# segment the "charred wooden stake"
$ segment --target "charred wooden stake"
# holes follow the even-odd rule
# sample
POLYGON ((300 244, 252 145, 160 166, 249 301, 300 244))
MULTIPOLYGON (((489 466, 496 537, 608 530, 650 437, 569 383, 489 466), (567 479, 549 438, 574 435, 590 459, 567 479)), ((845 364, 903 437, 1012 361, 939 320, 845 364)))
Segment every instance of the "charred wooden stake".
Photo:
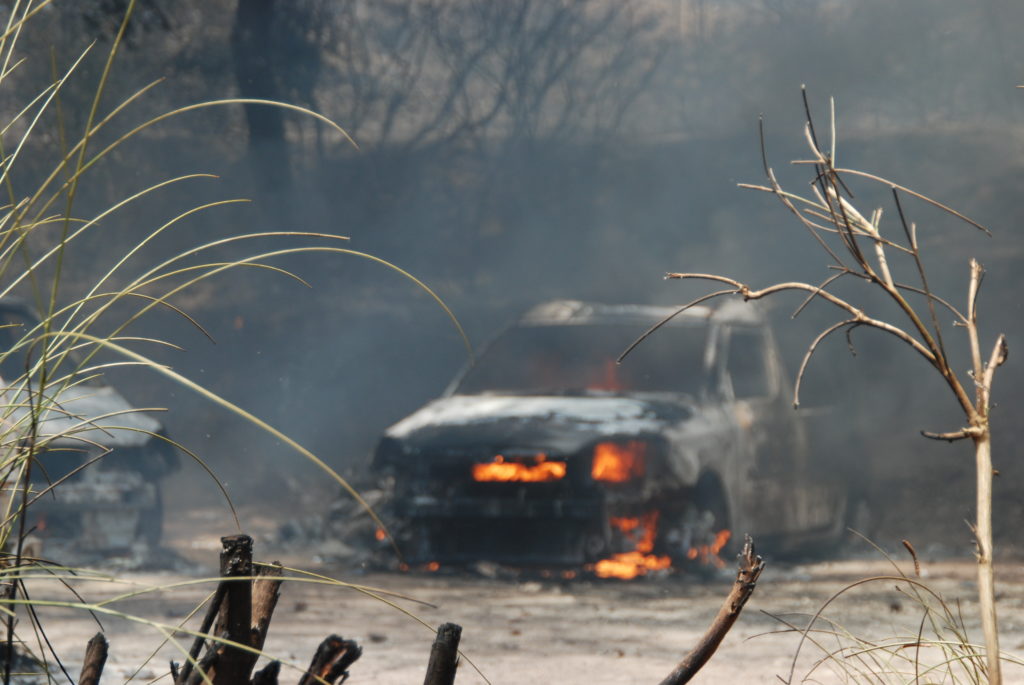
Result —
MULTIPOLYGON (((280 590, 282 583, 283 570, 278 561, 272 565, 258 567, 256 571, 257 579, 253 582, 252 591, 252 619, 250 645, 257 650, 261 650, 264 646, 272 616, 280 596, 280 590)), ((258 654, 247 653, 247 660, 242 669, 246 674, 252 671, 258 659, 258 654)))
POLYGON ((108 650, 108 642, 101 633, 97 633, 94 637, 89 640, 79 681, 79 685, 98 685, 107 658, 108 650))
MULTIPOLYGON (((192 671, 192 663, 197 660, 206 641, 204 637, 196 637, 189 652, 189 658, 184 664, 180 672, 177 671, 177 664, 171 661, 171 669, 174 682, 179 685, 186 683, 192 671)), ((227 583, 220 582, 207 608, 207 612, 199 629, 198 633, 207 634, 211 630, 214 620, 218 615, 225 592, 227 583)))
POLYGON ((697 673, 716 651, 725 635, 735 622, 756 586, 756 582, 764 567, 763 559, 755 554, 752 538, 748 535, 739 559, 739 567, 735 583, 731 591, 713 622, 696 646, 680 663, 660 685, 680 685, 688 682, 697 673))
MULTIPOLYGON (((186 685, 199 685, 205 682, 203 675, 205 674, 212 679, 214 672, 214 667, 218 660, 220 653, 216 645, 212 645, 198 662, 197 666, 189 675, 186 685)), ((226 638, 226 634, 223 634, 219 637, 226 638)))
POLYGON ((331 635, 323 640, 317 649, 309 668, 299 681, 299 685, 314 685, 319 678, 329 683, 333 683, 340 678, 344 681, 348 676, 347 668, 361 656, 362 650, 353 640, 346 640, 336 635, 331 635))
POLYGON ((263 668, 255 673, 252 680, 251 685, 278 685, 278 680, 281 666, 280 662, 275 660, 269 663, 263 668))
POLYGON ((431 650, 424 685, 450 685, 454 683, 458 661, 458 649, 462 627, 453 623, 445 623, 440 626, 431 650))
MULTIPOLYGON (((220 574, 225 580, 221 581, 225 586, 224 597, 217 623, 216 634, 234 642, 248 646, 252 645, 252 581, 245 578, 253 575, 252 552, 253 539, 246 535, 223 536, 220 574)), ((248 682, 253 662, 249 653, 222 644, 216 648, 216 658, 207 673, 214 685, 235 685, 248 682)))

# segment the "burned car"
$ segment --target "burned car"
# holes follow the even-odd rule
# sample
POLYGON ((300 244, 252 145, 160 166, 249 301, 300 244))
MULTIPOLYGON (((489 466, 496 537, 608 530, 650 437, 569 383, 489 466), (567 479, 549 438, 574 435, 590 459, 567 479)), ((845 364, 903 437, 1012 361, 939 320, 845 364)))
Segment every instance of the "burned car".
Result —
POLYGON ((770 550, 792 549, 835 538, 844 527, 844 488, 811 463, 806 429, 791 403, 791 393, 772 334, 761 312, 754 304, 729 301, 718 308, 692 307, 670 320, 617 364, 617 357, 643 330, 675 313, 675 308, 555 301, 536 306, 497 337, 439 398, 388 429, 374 454, 373 467, 393 479, 396 540, 410 563, 461 564, 485 560, 502 564, 583 567, 599 575, 628 577, 691 562, 720 564, 723 550, 749 532, 770 550))
POLYGON ((25 302, 11 298, 0 299, 0 377, 2 433, 0 442, 11 480, 22 477, 20 456, 34 443, 35 459, 27 466, 31 490, 25 521, 34 543, 41 543, 45 554, 58 547, 79 555, 105 555, 156 548, 160 542, 163 516, 160 479, 178 467, 177 451, 165 440, 163 425, 150 414, 135 408, 116 390, 96 375, 77 369, 78 361, 69 357, 41 393, 24 380, 33 351, 26 341, 39 334, 41 320, 25 302), (35 413, 28 408, 34 404, 39 408, 35 413), (38 417, 33 430, 33 412, 38 417))

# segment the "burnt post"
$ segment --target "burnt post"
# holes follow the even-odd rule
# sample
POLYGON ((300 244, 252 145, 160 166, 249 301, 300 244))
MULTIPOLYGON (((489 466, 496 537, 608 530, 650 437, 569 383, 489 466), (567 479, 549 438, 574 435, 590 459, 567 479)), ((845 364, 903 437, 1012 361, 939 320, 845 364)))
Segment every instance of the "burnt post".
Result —
POLYGON ((98 685, 108 654, 108 643, 102 633, 98 633, 89 640, 79 681, 79 685, 98 685))
MULTIPOLYGON (((262 650, 268 633, 270 622, 280 596, 280 590, 282 583, 283 569, 278 561, 270 565, 258 567, 255 572, 256 578, 252 583, 251 626, 251 635, 249 644, 256 650, 262 650)), ((249 653, 243 670, 247 673, 254 668, 258 659, 258 655, 254 653, 249 653)))
POLYGON ((431 650, 424 685, 450 685, 454 683, 458 662, 458 647, 460 640, 462 627, 453 623, 445 623, 440 626, 431 650))
POLYGON ((323 640, 317 649, 315 654, 307 671, 299 681, 299 685, 314 685, 321 681, 333 684, 340 678, 342 683, 348 676, 347 668, 361 656, 362 651, 358 644, 351 640, 347 640, 337 635, 331 635, 323 640))
MULTIPOLYGON (((215 630, 215 635, 243 645, 252 646, 252 582, 253 568, 252 559, 253 539, 246 534, 221 537, 223 547, 220 558, 220 573, 224 589, 220 612, 215 630)), ((222 644, 213 649, 216 655, 206 673, 214 685, 234 685, 248 681, 252 665, 250 654, 230 646, 222 644)))
POLYGON ((264 667, 253 675, 252 681, 252 685, 278 685, 281 665, 280 662, 275 660, 270 662, 264 667))

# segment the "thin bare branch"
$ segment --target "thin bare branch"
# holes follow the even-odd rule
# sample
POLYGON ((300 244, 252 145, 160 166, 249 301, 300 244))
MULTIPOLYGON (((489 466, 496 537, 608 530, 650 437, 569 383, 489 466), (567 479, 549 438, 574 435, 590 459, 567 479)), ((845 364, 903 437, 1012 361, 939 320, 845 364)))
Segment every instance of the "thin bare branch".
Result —
MULTIPOLYGON (((984 272, 983 268, 977 260, 972 258, 970 262, 970 276, 967 300, 967 328, 970 346, 974 377, 976 381, 980 382, 984 373, 977 327, 977 301, 984 272)), ((980 403, 981 397, 979 387, 976 397, 980 403)))
POLYGON ((972 427, 966 428, 956 431, 944 433, 937 433, 923 430, 919 432, 923 437, 934 440, 951 442, 976 437, 979 433, 978 429, 972 427))
MULTIPOLYGON (((956 317, 959 323, 966 325, 967 320, 965 316, 950 303, 941 297, 927 290, 906 284, 900 283, 895 283, 897 289, 921 295, 927 298, 930 302, 934 302, 940 304, 956 317)), ((941 347, 941 336, 939 342, 941 347)))
POLYGON ((814 151, 820 156, 820 148, 814 128, 813 121, 813 117, 811 112, 805 83, 801 87, 801 95, 806 118, 805 133, 808 135, 809 143, 814 151))
POLYGON ((745 544, 739 558, 739 567, 734 585, 711 625, 695 647, 659 685, 681 685, 690 681, 712 656, 736 620, 755 589, 757 581, 764 568, 764 561, 755 552, 752 539, 747 535, 745 544))
POLYGON ((835 172, 866 178, 891 187, 921 200, 936 207, 945 212, 975 227, 991 237, 991 231, 981 224, 949 207, 929 197, 876 175, 852 169, 844 168, 836 168, 835 172))
POLYGON ((823 238, 809 225, 807 221, 782 189, 775 176, 774 172, 767 162, 763 123, 763 117, 759 122, 759 131, 763 166, 773 192, 788 209, 801 221, 825 252, 839 265, 843 265, 842 261, 823 238))
POLYGON ((856 234, 853 227, 854 225, 847 213, 845 205, 837 200, 841 198, 834 174, 834 170, 829 169, 829 174, 822 176, 822 184, 827 181, 828 185, 824 186, 824 194, 830 211, 833 215, 832 220, 835 226, 839 228, 845 244, 863 272, 874 279, 878 278, 862 251, 859 244, 856 240, 856 234))
POLYGON ((911 253, 922 284, 922 291, 926 295, 933 328, 941 355, 946 358, 945 348, 941 329, 934 306, 931 289, 928 283, 926 272, 921 260, 916 238, 916 231, 912 230, 907 220, 900 200, 898 190, 894 187, 890 187, 901 224, 911 249, 911 253))
MULTIPOLYGON (((704 302, 724 295, 737 294, 737 290, 733 288, 711 293, 698 298, 684 305, 671 314, 652 326, 627 347, 617 358, 616 363, 622 363, 626 356, 649 336, 673 319, 687 310, 704 302)), ((666 275, 667 279, 672 275, 666 275)))
POLYGON ((869 317, 861 310, 826 290, 821 290, 816 286, 800 282, 790 282, 780 283, 758 290, 752 290, 746 285, 733 279, 712 274, 688 273, 671 273, 666 275, 666 279, 690 279, 709 280, 729 284, 735 289, 734 294, 740 295, 746 300, 760 299, 776 293, 794 290, 814 293, 814 295, 829 302, 851 314, 858 324, 867 326, 890 333, 910 346, 936 368, 938 363, 934 354, 923 344, 901 328, 883 321, 869 317))
POLYGON ((837 273, 831 276, 819 285, 816 291, 809 294, 791 315, 792 320, 797 318, 816 296, 818 291, 824 290, 835 281, 844 276, 854 273, 847 269, 843 268, 837 273))
MULTIPOLYGON (((964 314, 957 309, 948 301, 932 292, 928 292, 918 287, 907 284, 896 282, 895 286, 898 290, 910 292, 921 295, 941 305, 957 318, 957 324, 966 325, 967 320, 964 314)), ((870 278, 864 274, 838 267, 830 264, 827 268, 831 270, 838 270, 843 274, 852 276, 865 281, 870 281, 870 278)))
MULTIPOLYGON (((927 348, 929 360, 943 377, 968 416, 973 418, 976 413, 974 405, 964 390, 955 373, 927 327, 912 307, 892 284, 878 277, 860 251, 852 234, 847 238, 855 258, 863 271, 871 280, 879 284, 905 314, 923 341, 923 347, 927 348)), ((837 222, 837 227, 848 227, 850 223, 850 216, 845 209, 848 204, 840 201, 837 206, 842 217, 842 223, 837 222)), ((835 198, 842 200, 833 184, 828 191, 828 200, 835 198)), ((829 182, 834 182, 832 175, 829 182)))
POLYGON ((852 218, 855 226, 859 227, 872 241, 874 245, 879 268, 882 276, 882 281, 890 288, 894 288, 893 281, 889 268, 882 241, 877 223, 880 217, 880 210, 877 210, 871 220, 866 218, 848 201, 837 193, 834 189, 830 188, 835 198, 840 204, 845 215, 852 218))
POLYGON ((836 125, 835 102, 834 97, 830 97, 829 101, 830 109, 830 150, 829 159, 833 166, 836 162, 836 150, 837 142, 836 125))
POLYGON ((1007 360, 1008 356, 1008 346, 1005 335, 1001 334, 997 339, 985 368, 984 374, 980 381, 982 389, 984 393, 984 404, 979 408, 985 410, 991 397, 991 391, 995 370, 1007 360))
POLYGON ((803 377, 810 360, 820 343, 831 334, 845 327, 859 325, 858 319, 849 319, 834 324, 826 329, 817 336, 812 342, 805 353, 800 365, 794 384, 794 395, 793 404, 794 408, 799 408, 799 395, 803 377))

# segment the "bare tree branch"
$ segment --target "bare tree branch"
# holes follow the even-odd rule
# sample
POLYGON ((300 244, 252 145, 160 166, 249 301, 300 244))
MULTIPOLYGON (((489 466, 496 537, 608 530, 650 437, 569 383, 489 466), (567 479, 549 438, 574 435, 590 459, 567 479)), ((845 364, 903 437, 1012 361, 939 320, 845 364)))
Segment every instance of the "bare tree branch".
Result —
POLYGON ((665 276, 669 279, 694 279, 707 280, 729 284, 735 289, 734 293, 741 296, 746 300, 756 300, 781 292, 793 290, 808 292, 835 305, 851 314, 858 324, 878 329, 893 335, 909 345, 935 367, 937 362, 935 355, 919 341, 902 329, 886 322, 869 317, 861 310, 829 292, 812 285, 800 282, 788 282, 775 284, 759 290, 751 290, 747 285, 730 278, 712 274, 690 273, 670 273, 665 276))
POLYGON ((671 314, 652 326, 626 348, 617 358, 616 363, 621 363, 629 353, 648 337, 664 325, 687 310, 704 302, 724 295, 735 294, 739 291, 735 289, 727 289, 718 291, 702 296, 684 305, 671 314))
POLYGON ((739 558, 739 567, 734 585, 711 625, 693 649, 659 685, 681 685, 690 681, 716 651, 722 640, 731 628, 755 589, 757 580, 764 568, 763 559, 755 554, 753 540, 747 535, 745 544, 739 558))
POLYGON ((943 433, 936 433, 922 430, 920 433, 923 437, 934 440, 952 442, 964 439, 973 438, 977 435, 978 431, 972 428, 965 428, 958 431, 943 433))
POLYGON ((848 168, 835 168, 836 173, 848 174, 869 179, 889 186, 921 200, 936 207, 945 212, 983 231, 986 235, 991 236, 991 231, 981 224, 943 204, 929 197, 876 175, 848 168))
POLYGON ((861 324, 857 319, 849 319, 834 324, 826 329, 815 338, 805 353, 799 368, 794 385, 794 395, 793 404, 794 408, 799 408, 799 395, 803 377, 810 360, 820 343, 831 334, 846 327, 854 327, 861 324))

